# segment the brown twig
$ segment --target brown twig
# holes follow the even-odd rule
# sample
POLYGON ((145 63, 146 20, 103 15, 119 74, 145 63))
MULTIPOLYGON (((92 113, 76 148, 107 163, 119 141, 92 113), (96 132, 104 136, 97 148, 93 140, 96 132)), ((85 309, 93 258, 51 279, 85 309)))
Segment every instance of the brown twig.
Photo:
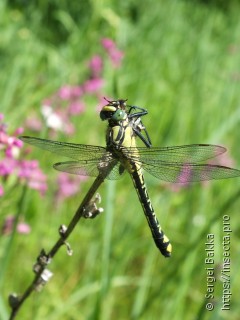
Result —
POLYGON ((93 218, 100 213, 103 209, 97 207, 96 203, 99 201, 99 198, 92 199, 97 190, 104 180, 104 176, 100 174, 95 180, 76 212, 69 224, 68 227, 62 226, 59 229, 60 238, 58 240, 52 248, 47 254, 45 250, 41 250, 36 262, 34 265, 33 270, 35 273, 35 277, 30 285, 20 297, 15 294, 11 294, 9 297, 9 303, 11 307, 12 311, 9 320, 11 320, 15 318, 20 308, 24 302, 30 295, 34 290, 40 291, 53 274, 46 268, 49 264, 62 245, 66 245, 67 247, 68 254, 72 255, 72 251, 69 244, 66 241, 69 236, 79 221, 81 217, 89 218, 93 218))

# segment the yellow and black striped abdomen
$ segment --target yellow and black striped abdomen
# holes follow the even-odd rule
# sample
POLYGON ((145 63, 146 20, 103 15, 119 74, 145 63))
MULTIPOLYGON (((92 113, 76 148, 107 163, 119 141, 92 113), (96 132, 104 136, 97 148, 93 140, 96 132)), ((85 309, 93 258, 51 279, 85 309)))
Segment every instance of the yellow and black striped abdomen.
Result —
POLYGON ((150 200, 141 170, 141 168, 134 163, 131 163, 131 171, 130 173, 136 190, 144 212, 150 228, 152 233, 152 235, 156 245, 162 254, 166 257, 170 257, 172 250, 172 246, 169 240, 162 230, 155 213, 150 200))

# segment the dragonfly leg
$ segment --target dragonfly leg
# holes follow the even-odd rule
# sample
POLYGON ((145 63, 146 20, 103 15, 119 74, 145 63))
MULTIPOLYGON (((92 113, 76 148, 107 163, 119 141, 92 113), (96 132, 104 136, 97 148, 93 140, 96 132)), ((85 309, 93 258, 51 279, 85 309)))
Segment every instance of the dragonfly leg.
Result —
POLYGON ((128 118, 130 119, 136 117, 140 117, 145 115, 149 113, 148 112, 146 109, 135 106, 130 106, 128 118), (137 112, 136 112, 132 114, 131 115, 132 110, 141 110, 137 112))
POLYGON ((136 135, 140 138, 145 145, 149 148, 151 147, 151 141, 148 134, 147 130, 145 128, 143 129, 146 134, 146 137, 148 138, 146 138, 143 136, 138 128, 134 128, 133 126, 133 130, 136 135))

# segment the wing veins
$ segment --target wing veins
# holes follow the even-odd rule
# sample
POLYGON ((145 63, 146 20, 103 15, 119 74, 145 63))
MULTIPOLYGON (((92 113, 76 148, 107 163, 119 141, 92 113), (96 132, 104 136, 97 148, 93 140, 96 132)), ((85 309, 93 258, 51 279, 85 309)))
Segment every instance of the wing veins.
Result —
POLYGON ((192 163, 192 164, 210 159, 220 155, 227 151, 225 148, 217 145, 201 144, 195 144, 191 145, 187 145, 169 147, 135 148, 122 148, 125 156, 135 161, 138 161, 144 163, 148 163, 161 165, 163 163, 192 163))
POLYGON ((29 144, 33 145, 41 149, 64 156, 70 158, 77 160, 84 160, 98 159, 100 160, 103 155, 107 153, 105 147, 91 145, 79 144, 69 143, 38 138, 26 136, 23 136, 19 138, 25 142, 29 144))
POLYGON ((225 179, 240 176, 240 170, 231 168, 225 166, 209 164, 184 164, 168 163, 161 166, 150 164, 143 164, 142 167, 144 169, 152 175, 159 179, 169 182, 178 183, 196 182, 201 181, 217 179, 225 179))

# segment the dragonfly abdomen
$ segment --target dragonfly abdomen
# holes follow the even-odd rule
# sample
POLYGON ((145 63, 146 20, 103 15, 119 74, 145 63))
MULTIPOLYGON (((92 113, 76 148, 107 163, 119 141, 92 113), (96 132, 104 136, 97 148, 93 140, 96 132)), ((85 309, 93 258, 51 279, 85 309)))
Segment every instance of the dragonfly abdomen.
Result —
POLYGON ((159 223, 155 213, 149 197, 142 173, 140 168, 139 168, 134 164, 132 164, 132 170, 130 173, 136 190, 144 212, 150 228, 155 243, 158 248, 162 254, 166 257, 170 257, 172 250, 172 246, 168 238, 163 231, 159 223))

